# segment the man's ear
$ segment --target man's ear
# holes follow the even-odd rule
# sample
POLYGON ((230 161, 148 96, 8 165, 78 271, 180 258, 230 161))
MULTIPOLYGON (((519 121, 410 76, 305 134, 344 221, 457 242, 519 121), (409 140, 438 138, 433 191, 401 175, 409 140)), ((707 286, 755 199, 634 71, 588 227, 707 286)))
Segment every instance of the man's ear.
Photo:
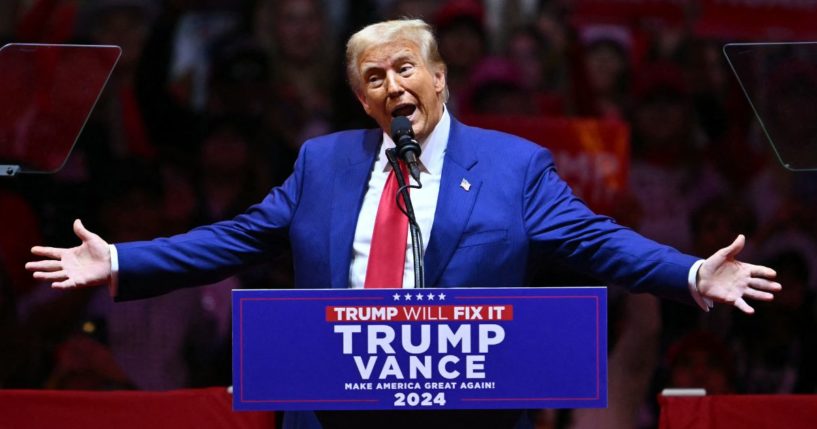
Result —
POLYGON ((445 90, 446 86, 446 69, 443 65, 435 68, 435 70, 433 74, 435 93, 440 94, 445 90))

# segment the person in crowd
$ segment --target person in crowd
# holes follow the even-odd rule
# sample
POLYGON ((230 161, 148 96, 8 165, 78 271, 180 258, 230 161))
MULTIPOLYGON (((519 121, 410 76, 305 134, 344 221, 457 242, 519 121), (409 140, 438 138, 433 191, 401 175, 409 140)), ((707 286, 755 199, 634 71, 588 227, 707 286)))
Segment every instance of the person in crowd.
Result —
POLYGON ((460 101, 466 91, 475 68, 487 54, 487 36, 484 21, 484 10, 478 2, 471 0, 450 0, 440 8, 434 18, 435 25, 439 42, 439 51, 447 67, 447 84, 451 97, 448 107, 454 112, 458 111, 460 101))
POLYGON ((817 342, 812 334, 817 326, 815 315, 815 293, 811 286, 815 247, 812 242, 788 235, 787 245, 779 242, 776 251, 763 260, 776 267, 781 281, 786 281, 787 288, 780 294, 774 306, 763 306, 758 318, 747 318, 737 314, 732 331, 732 338, 737 358, 736 366, 741 391, 754 394, 775 394, 814 393, 817 388, 817 373, 810 363, 817 359, 817 342))
POLYGON ((667 387, 676 388, 704 388, 708 394, 714 395, 731 393, 735 392, 735 385, 734 356, 722 339, 706 331, 695 331, 685 336, 669 347, 666 357, 669 370, 667 387))
MULTIPOLYGON (((229 354, 228 303, 229 289, 240 287, 238 277, 230 277, 205 288, 189 289, 151 300, 139 300, 113 305, 104 290, 98 288, 84 312, 83 330, 93 329, 94 339, 107 349, 113 360, 134 387, 145 390, 165 390, 217 383, 229 383, 229 354)), ((109 176, 109 181, 101 185, 97 195, 101 195, 100 220, 106 235, 117 241, 130 241, 175 232, 168 229, 164 175, 152 173, 161 170, 160 166, 132 160, 126 163, 117 164, 109 176)), ((66 339, 69 349, 84 348, 95 349, 85 342, 75 342, 75 335, 66 339)), ((77 356, 71 362, 81 362, 77 356)))
POLYGON ((461 114, 518 115, 533 115, 538 113, 538 108, 533 97, 526 90, 521 72, 512 61, 499 57, 487 57, 477 65, 471 75, 468 86, 462 93, 460 108, 461 114))
POLYGON ((536 105, 536 109, 542 114, 557 116, 564 114, 564 95, 556 83, 558 74, 558 54, 553 47, 548 45, 544 37, 535 26, 531 25, 512 30, 509 39, 506 55, 520 71, 521 81, 528 95, 536 105))
POLYGON ((609 119, 623 120, 626 114, 628 103, 629 87, 631 79, 631 58, 630 53, 632 41, 629 33, 624 27, 608 26, 590 26, 583 29, 580 37, 583 45, 584 55, 583 62, 592 100, 591 110, 594 116, 609 119))
POLYGON ((147 2, 136 0, 119 2, 108 1, 86 6, 83 14, 85 23, 91 28, 87 35, 91 42, 106 45, 116 45, 122 47, 122 54, 90 121, 89 126, 94 132, 86 142, 87 155, 97 173, 109 163, 129 157, 153 160, 157 154, 157 149, 148 131, 143 114, 145 107, 139 101, 136 90, 138 64, 141 58, 150 27, 151 11, 147 2))
POLYGON ((691 251, 690 215, 702 202, 725 191, 723 182, 717 174, 712 175, 699 160, 701 153, 693 134, 693 116, 689 97, 682 70, 673 64, 663 63, 644 67, 639 73, 634 84, 634 103, 632 115, 632 135, 633 159, 631 167, 631 192, 638 200, 642 212, 639 231, 648 237, 671 245, 685 251, 691 251))
POLYGON ((272 108, 271 113, 278 116, 270 118, 284 135, 290 147, 296 150, 304 140, 328 132, 334 117, 332 96, 340 85, 336 78, 336 62, 329 33, 326 27, 323 8, 320 0, 291 0, 275 1, 266 0, 258 2, 254 32, 255 39, 269 53, 271 81, 273 87, 273 100, 284 100, 289 103, 281 108, 272 108))

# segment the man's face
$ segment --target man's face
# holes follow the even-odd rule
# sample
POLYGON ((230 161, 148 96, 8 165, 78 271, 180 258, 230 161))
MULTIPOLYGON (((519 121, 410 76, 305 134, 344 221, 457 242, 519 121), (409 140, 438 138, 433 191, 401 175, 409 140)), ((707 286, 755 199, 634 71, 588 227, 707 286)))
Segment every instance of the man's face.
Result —
POLYGON ((439 121, 443 110, 443 93, 445 89, 445 73, 442 66, 436 67, 426 63, 422 57, 418 46, 412 42, 401 40, 375 46, 365 50, 359 58, 357 66, 362 80, 357 95, 366 113, 374 119, 383 130, 389 133, 392 117, 405 116, 410 120, 416 138, 421 141, 429 135, 439 121))

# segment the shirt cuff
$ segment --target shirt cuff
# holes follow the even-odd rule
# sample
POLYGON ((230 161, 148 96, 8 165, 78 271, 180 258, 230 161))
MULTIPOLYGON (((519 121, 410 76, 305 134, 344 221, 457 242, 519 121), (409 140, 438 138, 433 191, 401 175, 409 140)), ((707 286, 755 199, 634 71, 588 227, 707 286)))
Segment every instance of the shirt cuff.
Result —
POLYGON ((691 267, 688 274, 688 286, 693 299, 703 311, 708 312, 714 305, 712 300, 701 295, 697 287, 697 275, 700 268, 705 261, 702 259, 695 262, 691 267))
POLYGON ((113 244, 109 245, 110 257, 110 268, 111 276, 110 281, 108 287, 109 293, 111 297, 116 297, 118 292, 118 254, 117 249, 113 244))

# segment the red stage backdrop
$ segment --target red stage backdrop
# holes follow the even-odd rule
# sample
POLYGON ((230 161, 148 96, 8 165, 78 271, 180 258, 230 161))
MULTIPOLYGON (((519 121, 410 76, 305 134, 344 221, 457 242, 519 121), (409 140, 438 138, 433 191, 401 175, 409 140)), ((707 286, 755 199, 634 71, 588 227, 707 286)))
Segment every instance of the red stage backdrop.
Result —
POLYGON ((53 429, 92 429, 96 428, 137 429, 171 428, 176 429, 222 428, 227 429, 275 429, 274 412, 232 412, 232 398, 224 387, 214 388, 160 392, 122 391, 61 391, 39 390, 0 390, 0 428, 53 429))
POLYGON ((817 398, 813 395, 714 395, 698 397, 675 397, 659 396, 659 402, 661 406, 660 429, 743 429, 747 428, 758 429, 813 429, 817 420, 817 398))

